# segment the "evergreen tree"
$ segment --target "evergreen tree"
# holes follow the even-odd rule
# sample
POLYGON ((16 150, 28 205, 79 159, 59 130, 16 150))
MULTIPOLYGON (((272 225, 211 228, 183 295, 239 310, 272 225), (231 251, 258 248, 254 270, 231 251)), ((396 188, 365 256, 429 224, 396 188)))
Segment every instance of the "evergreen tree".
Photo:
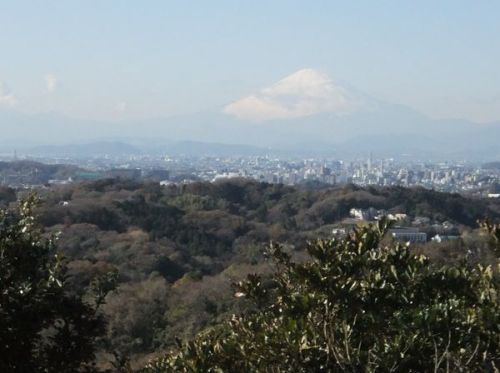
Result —
MULTIPOLYGON (((255 304, 255 311, 232 319, 219 327, 208 330, 186 344, 179 343, 179 349, 151 363, 145 368, 144 372, 315 372, 319 371, 374 372, 442 372, 498 371, 500 367, 500 315, 498 258, 494 265, 483 266, 464 259, 460 263, 439 267, 432 263, 424 256, 414 254, 407 245, 397 243, 386 246, 382 244, 382 239, 390 224, 387 220, 382 220, 375 226, 360 228, 344 239, 318 240, 307 245, 310 260, 296 264, 280 245, 271 245, 269 252, 277 267, 276 273, 268 279, 253 275, 245 282, 237 284, 236 296, 250 298, 255 304)), ((497 247, 500 239, 500 228, 486 222, 484 225, 495 238, 497 247)))
POLYGON ((93 363, 96 338, 104 332, 104 322, 96 313, 95 305, 84 302, 81 298, 70 294, 65 283, 65 267, 61 257, 57 254, 54 238, 45 238, 41 229, 37 227, 33 212, 37 198, 31 196, 19 203, 17 211, 9 210, 0 210, 0 372, 74 372, 95 370, 93 363))

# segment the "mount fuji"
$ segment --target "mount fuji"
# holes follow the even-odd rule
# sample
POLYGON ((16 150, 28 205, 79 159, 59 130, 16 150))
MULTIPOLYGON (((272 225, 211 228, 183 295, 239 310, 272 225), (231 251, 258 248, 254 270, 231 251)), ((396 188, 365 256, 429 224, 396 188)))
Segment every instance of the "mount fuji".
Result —
POLYGON ((77 120, 56 113, 33 115, 28 115, 10 110, 0 111, 0 126, 2 130, 1 147, 16 146, 20 143, 38 145, 55 144, 55 139, 61 144, 86 142, 105 139, 122 141, 139 145, 139 139, 155 139, 140 142, 142 147, 155 143, 157 147, 170 146, 174 142, 237 144, 296 153, 317 151, 338 155, 364 153, 375 151, 381 154, 393 155, 410 153, 416 156, 494 159, 500 158, 500 122, 481 124, 459 119, 435 120, 408 107, 384 102, 345 85, 337 83, 327 75, 314 69, 307 68, 298 71, 260 90, 211 111, 175 117, 149 119, 137 121, 108 122, 77 120), (163 143, 158 139, 169 139, 163 143))

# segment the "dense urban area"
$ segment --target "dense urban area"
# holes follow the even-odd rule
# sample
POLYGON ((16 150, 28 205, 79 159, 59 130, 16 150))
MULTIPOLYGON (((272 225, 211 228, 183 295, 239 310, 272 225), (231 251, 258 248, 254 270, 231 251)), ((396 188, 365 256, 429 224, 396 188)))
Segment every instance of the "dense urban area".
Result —
POLYGON ((454 161, 446 162, 414 161, 392 158, 376 158, 370 155, 362 159, 345 160, 337 159, 296 159, 288 157, 256 156, 228 156, 224 157, 200 156, 105 156, 82 158, 47 158, 19 157, 15 155, 0 158, 7 162, 14 162, 17 166, 0 165, 0 181, 2 185, 27 188, 44 184, 66 184, 78 181, 118 177, 138 180, 142 179, 158 181, 163 184, 176 183, 187 183, 197 181, 214 181, 222 179, 247 178, 263 182, 275 184, 293 185, 313 182, 330 185, 343 185, 351 183, 362 186, 374 185, 381 186, 402 186, 409 187, 418 186, 439 191, 495 198, 500 196, 500 162, 479 163, 454 161), (48 173, 34 162, 61 166, 65 172, 48 173))

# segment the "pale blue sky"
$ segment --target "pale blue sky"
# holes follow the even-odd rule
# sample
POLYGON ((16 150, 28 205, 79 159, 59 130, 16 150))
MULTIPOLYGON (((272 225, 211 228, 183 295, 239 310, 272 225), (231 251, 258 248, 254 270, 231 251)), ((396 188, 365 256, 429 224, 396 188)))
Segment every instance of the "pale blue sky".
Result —
POLYGON ((245 1, 128 1, 70 0, 48 1, 0 0, 0 107, 31 113, 53 111, 80 118, 111 119, 147 118, 218 109, 228 103, 258 90, 300 69, 314 68, 379 99, 410 106, 434 117, 454 117, 485 121, 500 120, 500 1, 437 1, 293 1, 289 0, 245 1))

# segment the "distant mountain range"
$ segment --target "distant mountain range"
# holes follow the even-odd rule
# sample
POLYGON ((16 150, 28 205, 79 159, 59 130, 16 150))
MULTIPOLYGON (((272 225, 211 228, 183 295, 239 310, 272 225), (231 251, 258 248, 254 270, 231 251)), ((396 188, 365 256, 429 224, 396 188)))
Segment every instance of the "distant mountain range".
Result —
POLYGON ((302 70, 255 94, 213 111, 189 115, 138 121, 104 122, 72 119, 56 113, 32 115, 11 111, 0 111, 0 126, 2 133, 0 140, 0 153, 23 149, 39 155, 64 154, 71 156, 107 154, 137 154, 155 152, 168 154, 207 155, 290 154, 317 154, 339 156, 367 154, 371 151, 384 156, 406 155, 411 157, 430 158, 493 160, 500 160, 500 123, 479 124, 459 119, 435 120, 404 106, 385 103, 336 85, 326 77, 310 69, 302 70))
POLYGON ((220 114, 211 113, 175 118, 150 120, 139 123, 99 124, 67 118, 58 115, 24 116, 19 114, 6 116, 0 111, 0 126, 3 132, 0 142, 0 153, 17 151, 44 156, 51 155, 84 156, 108 154, 116 155, 150 153, 197 155, 251 155, 272 154, 349 156, 374 152, 382 156, 408 155, 418 157, 493 160, 500 159, 500 123, 479 124, 458 120, 432 120, 399 107, 393 111, 350 114, 346 116, 336 116, 332 114, 320 114, 304 118, 270 121, 262 123, 249 123, 220 114))
POLYGON ((122 156, 157 155, 163 155, 204 156, 241 156, 264 155, 271 153, 269 149, 248 145, 243 145, 186 141, 175 142, 166 140, 162 142, 156 141, 156 143, 150 144, 132 139, 129 140, 136 145, 120 141, 105 141, 91 142, 82 144, 48 145, 29 147, 22 149, 23 154, 40 157, 55 157, 82 158, 111 156, 115 157, 122 156))
POLYGON ((106 155, 120 156, 133 155, 138 155, 143 153, 139 148, 122 142, 100 141, 91 143, 77 144, 55 145, 43 145, 22 149, 26 154, 31 155, 47 157, 55 156, 60 157, 80 158, 83 157, 95 156, 100 157, 106 155))

